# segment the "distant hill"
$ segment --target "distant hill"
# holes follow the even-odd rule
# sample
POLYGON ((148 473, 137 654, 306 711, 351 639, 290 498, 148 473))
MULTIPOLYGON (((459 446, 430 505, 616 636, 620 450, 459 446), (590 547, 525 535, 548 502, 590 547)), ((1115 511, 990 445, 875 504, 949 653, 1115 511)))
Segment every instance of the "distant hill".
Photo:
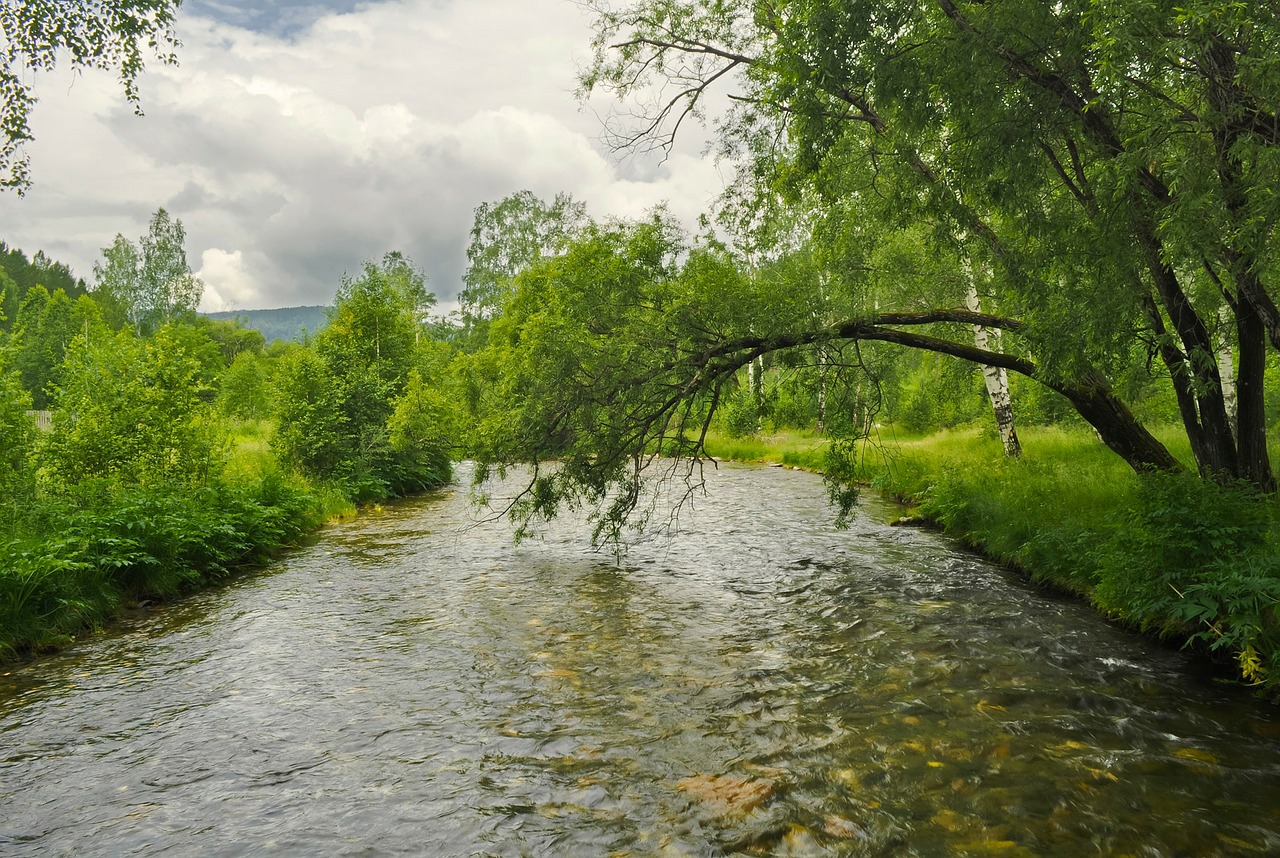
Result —
POLYGON ((261 332, 268 344, 277 339, 288 341, 292 340, 301 342, 307 336, 316 334, 327 325, 329 306, 301 306, 275 309, 223 311, 203 314, 212 320, 240 320, 244 326, 261 332))

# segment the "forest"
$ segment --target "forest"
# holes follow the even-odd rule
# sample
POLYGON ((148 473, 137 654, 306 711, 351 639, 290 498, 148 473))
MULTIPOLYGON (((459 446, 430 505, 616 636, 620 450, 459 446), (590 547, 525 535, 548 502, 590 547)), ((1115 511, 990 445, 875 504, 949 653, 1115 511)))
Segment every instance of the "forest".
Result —
POLYGON ((523 536, 567 508, 589 509, 597 542, 618 546, 651 514, 654 479, 682 480, 692 492, 708 458, 795 442, 790 461, 823 471, 839 522, 869 485, 917 504, 919 511, 1036 579, 1084 596, 1116 620, 1204 648, 1250 685, 1280 689, 1280 551, 1274 467, 1280 342, 1275 225, 1280 212, 1280 11, 1219 1, 1082 3, 848 2, 733 3, 647 0, 621 5, 592 1, 596 35, 581 94, 640 99, 645 107, 609 131, 618 148, 667 148, 725 86, 732 109, 708 129, 719 156, 737 164, 735 181, 693 234, 661 207, 636 220, 589 218, 585 201, 519 192, 477 207, 458 313, 433 317, 434 298, 412 261, 393 251, 339 282, 327 326, 306 343, 270 342, 234 323, 195 316, 201 285, 186 263, 182 223, 159 209, 137 243, 118 235, 86 283, 42 254, 5 248, 3 286, 4 530, 0 649, 28 653, 100 621, 127 600, 169 596, 263 558, 345 507, 428 489, 450 479, 450 461, 475 459, 478 484, 520 465, 532 476, 506 513, 523 536), (50 411, 47 432, 27 412, 50 411))

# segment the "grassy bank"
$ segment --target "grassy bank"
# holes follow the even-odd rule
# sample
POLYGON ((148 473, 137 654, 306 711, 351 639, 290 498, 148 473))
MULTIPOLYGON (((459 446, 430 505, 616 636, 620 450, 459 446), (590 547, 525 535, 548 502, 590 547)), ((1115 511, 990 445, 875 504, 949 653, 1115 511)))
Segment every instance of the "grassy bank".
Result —
MULTIPOLYGON (((1021 460, 1006 460, 997 441, 975 430, 888 439, 864 458, 864 478, 876 490, 911 504, 916 511, 996 560, 1018 567, 1035 580, 1082 596, 1108 616, 1150 633, 1191 642, 1231 665, 1242 681, 1262 687, 1273 696, 1280 694, 1280 532, 1276 503, 1256 499, 1244 488, 1216 486, 1190 475, 1138 477, 1085 430, 1031 429, 1022 432, 1024 455, 1021 460)), ((821 441, 810 436, 785 436, 747 441, 715 438, 709 448, 714 455, 821 469, 821 441)), ((1170 437, 1171 448, 1185 456, 1170 437)))
POLYGON ((85 484, 73 492, 32 496, 21 518, 0 541, 0 663, 60 648, 82 633, 102 627, 123 610, 144 600, 163 601, 212 585, 246 569, 261 566, 280 551, 296 545, 328 521, 352 516, 357 509, 339 486, 311 480, 281 469, 270 447, 270 424, 264 421, 234 423, 224 440, 217 470, 198 482, 174 482, 143 485, 85 484))

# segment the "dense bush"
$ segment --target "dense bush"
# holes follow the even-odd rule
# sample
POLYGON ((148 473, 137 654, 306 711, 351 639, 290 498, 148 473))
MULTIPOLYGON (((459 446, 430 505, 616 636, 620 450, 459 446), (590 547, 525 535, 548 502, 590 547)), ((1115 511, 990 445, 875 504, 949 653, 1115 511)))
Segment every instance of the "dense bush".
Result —
POLYGON ((321 511, 313 496, 272 473, 248 485, 214 484, 194 489, 174 486, 129 488, 89 508, 79 508, 65 500, 39 511, 40 516, 57 522, 56 529, 0 543, 0 657, 60 644, 77 631, 99 624, 123 603, 140 599, 171 597, 222 578, 243 567, 262 562, 271 552, 294 543, 320 523, 321 511))

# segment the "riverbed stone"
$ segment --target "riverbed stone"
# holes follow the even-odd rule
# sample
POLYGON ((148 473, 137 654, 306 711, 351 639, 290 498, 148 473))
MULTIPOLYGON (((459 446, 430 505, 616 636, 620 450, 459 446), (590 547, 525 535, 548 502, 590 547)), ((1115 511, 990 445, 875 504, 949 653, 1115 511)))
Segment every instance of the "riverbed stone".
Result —
POLYGON ((761 779, 749 779, 723 775, 697 774, 680 780, 676 783, 677 788, 702 801, 714 809, 726 815, 743 815, 759 807, 774 794, 776 787, 772 781, 761 779))

